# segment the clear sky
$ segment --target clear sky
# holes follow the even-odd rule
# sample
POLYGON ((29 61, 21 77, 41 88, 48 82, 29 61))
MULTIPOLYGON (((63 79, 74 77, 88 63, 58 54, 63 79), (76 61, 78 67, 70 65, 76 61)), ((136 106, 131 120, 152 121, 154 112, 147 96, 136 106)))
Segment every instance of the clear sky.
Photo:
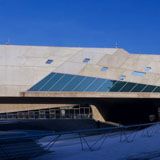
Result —
POLYGON ((124 49, 132 53, 141 53, 160 54, 160 0, 0 0, 0 44, 4 44, 9 38, 10 44, 31 45, 54 46, 63 46, 86 47, 103 47, 110 48, 114 47, 117 40, 119 47, 124 49))

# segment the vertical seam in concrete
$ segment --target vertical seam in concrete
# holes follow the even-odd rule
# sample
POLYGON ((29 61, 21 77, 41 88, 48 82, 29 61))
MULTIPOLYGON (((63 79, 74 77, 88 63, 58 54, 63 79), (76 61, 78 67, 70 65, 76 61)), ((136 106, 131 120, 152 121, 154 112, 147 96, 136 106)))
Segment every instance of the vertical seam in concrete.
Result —
POLYGON ((73 57, 71 57, 66 61, 71 62, 75 62, 70 60, 77 54, 79 53, 84 49, 82 48, 73 55, 71 56, 73 57))
MULTIPOLYGON (((112 54, 108 54, 104 53, 102 57, 96 64, 97 65, 99 65, 98 63, 105 58, 103 57, 107 55, 111 56, 115 54, 119 49, 116 49, 112 54)), ((100 66, 101 66, 102 65, 100 65, 100 66)))
MULTIPOLYGON (((68 59, 63 62, 63 63, 56 67, 56 71, 63 65, 67 62, 70 62, 77 63, 69 60, 72 58, 73 58, 73 56, 81 51, 82 49, 81 50, 75 53, 68 59)), ((63 73, 62 71, 61 73, 63 73)))

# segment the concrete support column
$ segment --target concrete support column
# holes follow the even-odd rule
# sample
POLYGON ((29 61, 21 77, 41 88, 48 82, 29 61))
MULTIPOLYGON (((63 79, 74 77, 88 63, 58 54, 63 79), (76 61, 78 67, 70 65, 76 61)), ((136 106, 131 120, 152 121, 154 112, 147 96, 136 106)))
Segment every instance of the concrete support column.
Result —
POLYGON ((92 113, 92 118, 97 121, 105 122, 105 121, 101 114, 96 107, 97 106, 91 105, 92 113))

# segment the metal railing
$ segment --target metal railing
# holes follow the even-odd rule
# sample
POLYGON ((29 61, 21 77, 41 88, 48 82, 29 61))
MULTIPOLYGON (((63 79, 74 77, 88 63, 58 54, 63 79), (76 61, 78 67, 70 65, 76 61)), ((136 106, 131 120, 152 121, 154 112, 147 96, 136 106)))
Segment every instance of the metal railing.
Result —
POLYGON ((82 151, 83 150, 86 150, 93 151, 101 149, 101 148, 108 137, 109 138, 119 137, 119 141, 122 142, 129 143, 133 142, 136 138, 137 134, 139 134, 143 137, 150 137, 157 133, 160 133, 160 122, 155 122, 157 123, 138 124, 134 125, 123 126, 115 127, 103 128, 84 130, 75 131, 65 132, 55 133, 53 137, 44 147, 45 148, 49 150, 50 149, 55 145, 57 141, 65 140, 69 139, 78 138, 79 140, 79 142, 78 142, 81 146, 82 151), (89 142, 91 140, 86 140, 90 137, 93 137, 91 136, 95 136, 93 141, 89 142), (64 135, 69 135, 71 136, 66 136, 64 135), (99 135, 98 137, 95 135, 99 135))
MULTIPOLYGON (((7 141, 31 138, 34 140, 37 140, 47 136, 50 136, 49 140, 44 143, 46 144, 42 146, 47 150, 50 150, 53 146, 57 144, 58 141, 62 141, 61 145, 63 146, 63 141, 65 141, 71 139, 78 139, 77 143, 80 144, 82 150, 86 150, 93 151, 101 149, 101 148, 106 140, 107 139, 111 138, 118 137, 120 142, 131 143, 136 139, 137 135, 138 134, 139 134, 144 137, 150 137, 157 133, 160 133, 160 122, 156 122, 154 123, 140 124, 124 126, 115 127, 103 128, 92 129, 82 130, 73 131, 61 132, 43 132, 36 134, 29 135, 13 136, 8 137, 4 136, 5 137, 1 136, 0 141, 7 141), (92 141, 90 141, 90 138, 92 138, 92 141)), ((73 141, 69 141, 70 144, 73 141)))
POLYGON ((8 114, 0 115, 0 120, 15 120, 19 119, 21 120, 30 119, 34 120, 35 119, 92 119, 92 114, 64 114, 66 115, 58 114, 46 114, 48 113, 42 114, 38 114, 34 113, 32 114, 8 114))

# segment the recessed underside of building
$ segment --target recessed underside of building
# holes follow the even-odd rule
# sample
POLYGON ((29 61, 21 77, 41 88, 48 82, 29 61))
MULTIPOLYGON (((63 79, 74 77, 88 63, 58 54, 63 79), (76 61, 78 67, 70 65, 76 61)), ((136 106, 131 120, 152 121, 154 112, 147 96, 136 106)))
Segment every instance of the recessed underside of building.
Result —
POLYGON ((153 121, 157 121, 159 116, 158 111, 160 104, 160 56, 158 55, 131 54, 122 49, 116 48, 84 48, 62 47, 19 46, 9 45, 0 45, 0 52, 0 118, 3 119, 32 119, 41 118, 56 119, 61 118, 76 119, 80 118, 82 119, 91 118, 102 121, 110 121, 125 124, 141 123, 153 121))

